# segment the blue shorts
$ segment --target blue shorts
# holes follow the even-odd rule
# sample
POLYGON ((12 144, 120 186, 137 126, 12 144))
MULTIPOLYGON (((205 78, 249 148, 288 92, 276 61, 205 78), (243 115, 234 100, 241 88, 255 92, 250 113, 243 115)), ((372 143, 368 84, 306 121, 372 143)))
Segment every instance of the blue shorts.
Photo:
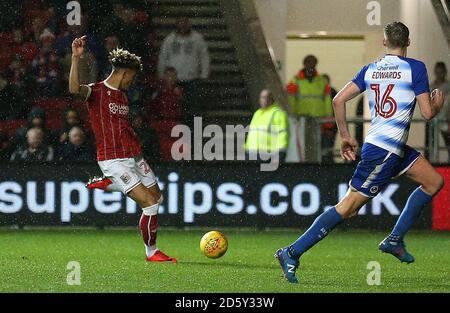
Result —
POLYGON ((384 189, 391 179, 401 175, 407 171, 420 156, 420 152, 406 145, 404 150, 404 154, 403 158, 397 155, 379 147, 369 143, 365 143, 362 148, 361 155, 361 160, 358 164, 353 176, 349 183, 351 188, 370 198, 375 197, 378 193, 384 189))

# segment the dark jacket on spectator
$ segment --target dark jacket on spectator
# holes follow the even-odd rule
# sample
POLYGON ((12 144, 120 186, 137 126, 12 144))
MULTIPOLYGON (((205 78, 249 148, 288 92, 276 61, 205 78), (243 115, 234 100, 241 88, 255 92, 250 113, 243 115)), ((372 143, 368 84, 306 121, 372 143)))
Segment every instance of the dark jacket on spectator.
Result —
POLYGON ((59 161, 84 162, 96 161, 96 154, 92 146, 87 143, 82 144, 81 146, 77 146, 69 142, 60 147, 59 152, 59 161))
POLYGON ((28 116, 28 122, 27 126, 18 129, 15 136, 13 140, 13 145, 16 146, 24 146, 26 143, 26 137, 27 131, 31 128, 35 126, 33 125, 32 124, 32 120, 36 117, 43 119, 44 123, 44 127, 41 127, 44 133, 44 142, 45 144, 49 144, 52 142, 52 138, 51 133, 45 126, 46 122, 46 114, 44 110, 39 107, 33 107, 28 116))
POLYGON ((12 151, 12 147, 11 147, 7 136, 6 133, 1 130, 0 131, 0 161, 8 161, 10 158, 12 151))
POLYGON ((139 138, 141 142, 143 156, 145 160, 149 162, 158 161, 161 159, 160 151, 159 150, 160 148, 158 136, 155 130, 153 130, 150 126, 146 125, 139 129, 135 130, 135 131, 139 138))
POLYGON ((11 161, 14 162, 35 163, 48 162, 53 161, 54 157, 54 151, 52 147, 45 145, 41 145, 36 151, 32 152, 26 147, 20 147, 15 150, 11 156, 11 161))
POLYGON ((132 126, 136 134, 140 140, 142 148, 142 152, 144 159, 149 162, 158 161, 162 158, 159 151, 159 141, 157 132, 152 128, 150 126, 146 118, 144 113, 141 108, 141 103, 137 104, 135 101, 130 107, 129 117, 132 123, 132 126))
MULTIPOLYGON (((61 145, 66 144, 68 141, 68 135, 72 127, 76 126, 80 127, 84 129, 83 124, 81 120, 80 119, 78 123, 70 124, 69 124, 67 120, 67 116, 70 111, 74 111, 78 113, 77 111, 72 108, 69 108, 63 111, 62 118, 63 124, 62 128, 56 130, 52 132, 53 146, 57 147, 61 145), (62 134, 66 134, 66 140, 63 142, 60 141, 62 134)), ((90 140, 89 136, 87 140, 90 140)))
POLYGON ((16 97, 16 93, 12 86, 5 80, 4 81, 1 77, 0 80, 0 120, 4 120, 8 119, 11 112, 14 104, 14 100, 16 97))

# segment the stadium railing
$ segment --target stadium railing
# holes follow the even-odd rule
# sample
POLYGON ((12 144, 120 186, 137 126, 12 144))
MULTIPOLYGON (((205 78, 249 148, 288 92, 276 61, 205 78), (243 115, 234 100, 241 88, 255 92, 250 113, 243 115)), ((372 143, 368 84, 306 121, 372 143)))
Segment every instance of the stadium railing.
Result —
MULTIPOLYGON (((411 121, 412 124, 422 124, 425 129, 427 122, 429 127, 425 130, 428 132, 424 135, 423 145, 414 145, 413 148, 428 154, 429 160, 434 163, 450 163, 450 156, 447 154, 448 148, 441 134, 441 126, 450 124, 450 121, 445 120, 433 119, 428 122, 419 118, 413 118, 411 121), (424 137, 428 135, 428 140, 424 137)), ((324 150, 322 146, 322 135, 321 133, 322 125, 330 122, 330 120, 326 118, 316 119, 314 136, 311 136, 316 146, 316 162, 321 163, 324 155, 327 151, 324 150)), ((351 125, 361 125, 364 127, 363 133, 367 130, 370 124, 371 120, 362 118, 349 118, 347 121, 351 129, 351 125)), ((339 156, 339 147, 336 143, 333 149, 333 154, 335 157, 339 156)), ((360 141, 359 143, 360 147, 362 144, 360 141)))

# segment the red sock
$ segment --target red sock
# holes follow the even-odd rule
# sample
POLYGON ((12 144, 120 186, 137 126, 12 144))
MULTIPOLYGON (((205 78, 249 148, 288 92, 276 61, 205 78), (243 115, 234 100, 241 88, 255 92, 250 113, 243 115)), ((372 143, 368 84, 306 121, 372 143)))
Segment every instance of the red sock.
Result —
POLYGON ((158 224, 157 221, 157 215, 153 215, 149 216, 142 213, 139 224, 140 229, 143 240, 146 246, 150 247, 156 245, 157 233, 158 224))

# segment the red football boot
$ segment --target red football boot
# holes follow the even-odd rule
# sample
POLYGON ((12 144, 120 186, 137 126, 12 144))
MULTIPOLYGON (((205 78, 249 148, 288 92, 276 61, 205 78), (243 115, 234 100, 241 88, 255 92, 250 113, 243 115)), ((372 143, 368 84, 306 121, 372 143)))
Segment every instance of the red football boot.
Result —
POLYGON ((112 184, 112 180, 110 178, 104 177, 100 177, 94 176, 92 179, 91 177, 86 185, 86 187, 89 189, 99 189, 106 190, 107 187, 111 184, 112 184))
POLYGON ((157 250, 151 257, 147 257, 146 260, 148 262, 171 262, 176 263, 177 261, 176 259, 168 256, 161 251, 159 250, 157 250))

